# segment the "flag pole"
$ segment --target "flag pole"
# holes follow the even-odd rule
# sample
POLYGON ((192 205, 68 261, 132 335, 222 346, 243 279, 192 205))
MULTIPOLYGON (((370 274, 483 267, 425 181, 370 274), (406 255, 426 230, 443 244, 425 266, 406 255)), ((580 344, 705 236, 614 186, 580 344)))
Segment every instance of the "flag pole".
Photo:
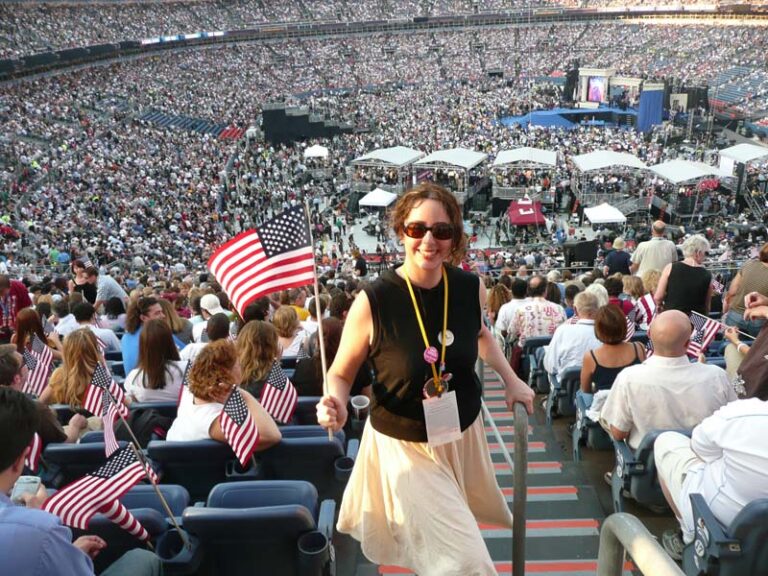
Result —
MULTIPOLYGON (((721 321, 714 319, 692 310, 691 312, 696 315, 707 319, 717 323, 726 328, 736 328, 728 325, 721 321)), ((743 336, 754 340, 756 338, 749 334, 736 330, 737 333, 743 336)))
MULTIPOLYGON (((314 299, 315 309, 317 314, 318 326, 318 340, 320 351, 322 372, 323 376, 323 395, 327 396, 329 392, 328 390, 327 373, 328 369, 327 364, 326 355, 323 332, 322 317, 323 315, 319 292, 317 269, 315 257, 315 249, 310 217, 308 198, 304 197, 304 203, 305 215, 309 232, 310 242, 312 251, 313 269, 314 272, 313 277, 314 299)), ((331 442, 334 436, 332 431, 329 427, 328 432, 328 438, 331 442)))
MULTIPOLYGON (((141 450, 140 444, 134 433, 128 424, 120 409, 116 410, 119 417, 132 439, 131 446, 138 459, 142 463, 146 477, 154 489, 173 526, 178 530, 180 537, 186 548, 191 548, 191 545, 184 532, 178 524, 175 517, 162 493, 157 485, 149 474, 148 470, 149 464, 141 450)), ((105 389, 114 404, 119 404, 108 388, 105 389)))

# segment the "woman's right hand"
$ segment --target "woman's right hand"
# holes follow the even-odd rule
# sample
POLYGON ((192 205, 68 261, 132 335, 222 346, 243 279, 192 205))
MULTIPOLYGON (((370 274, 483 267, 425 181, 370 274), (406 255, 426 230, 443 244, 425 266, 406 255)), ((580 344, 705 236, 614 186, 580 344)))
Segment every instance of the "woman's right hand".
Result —
POLYGON ((761 306, 765 306, 768 305, 768 296, 763 295, 755 291, 748 294, 744 297, 745 302, 745 308, 749 309, 761 306))
POLYGON ((342 429, 346 422, 348 415, 346 404, 335 397, 331 395, 326 395, 321 398, 317 405, 317 418, 319 425, 325 428, 330 429, 336 432, 342 429))

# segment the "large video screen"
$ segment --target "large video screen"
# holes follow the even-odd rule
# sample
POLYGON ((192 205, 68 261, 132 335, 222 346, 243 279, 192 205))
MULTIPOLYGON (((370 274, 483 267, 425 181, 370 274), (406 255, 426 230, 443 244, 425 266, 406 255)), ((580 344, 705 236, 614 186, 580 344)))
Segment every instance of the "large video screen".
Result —
POLYGON ((588 95, 587 100, 591 102, 604 102, 606 93, 606 77, 589 77, 588 84, 588 95))

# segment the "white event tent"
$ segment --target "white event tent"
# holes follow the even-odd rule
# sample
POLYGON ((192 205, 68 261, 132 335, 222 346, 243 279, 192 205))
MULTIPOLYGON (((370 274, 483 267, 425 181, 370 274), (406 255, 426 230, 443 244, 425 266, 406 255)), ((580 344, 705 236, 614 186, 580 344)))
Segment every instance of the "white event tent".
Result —
POLYGON ((304 154, 304 158, 327 158, 329 153, 328 148, 320 145, 314 145, 305 149, 304 154))
POLYGON ((617 152, 609 150, 598 150, 590 153, 574 156, 573 161, 580 172, 587 172, 612 168, 648 169, 642 161, 632 154, 617 152))
POLYGON ((379 188, 377 188, 370 192, 360 199, 359 204, 360 206, 375 207, 387 207, 397 198, 397 194, 391 193, 379 188))
POLYGON ((621 211, 607 203, 603 203, 597 206, 584 209, 584 216, 593 224, 626 223, 626 217, 621 211))
POLYGON ((470 170, 483 163, 487 158, 487 154, 463 148, 454 148, 450 149, 436 151, 423 158, 415 163, 416 166, 428 167, 434 167, 438 165, 443 165, 446 167, 457 167, 466 170, 470 170))
POLYGON ((719 177, 725 177, 729 175, 718 168, 704 163, 684 160, 673 160, 650 167, 650 170, 662 178, 674 184, 679 184, 699 180, 704 178, 719 177))
POLYGON ((528 147, 516 148, 516 149, 500 151, 493 162, 493 168, 503 167, 512 164, 523 164, 528 166, 555 167, 557 163, 557 152, 528 147))
POLYGON ((768 157, 768 147, 745 143, 743 143, 731 147, 720 150, 720 156, 733 159, 736 163, 748 163, 752 161, 762 159, 768 157))
POLYGON ((424 154, 418 150, 402 146, 396 146, 394 147, 377 149, 363 155, 353 160, 353 164, 364 164, 368 163, 383 164, 399 167, 407 165, 422 158, 424 154))

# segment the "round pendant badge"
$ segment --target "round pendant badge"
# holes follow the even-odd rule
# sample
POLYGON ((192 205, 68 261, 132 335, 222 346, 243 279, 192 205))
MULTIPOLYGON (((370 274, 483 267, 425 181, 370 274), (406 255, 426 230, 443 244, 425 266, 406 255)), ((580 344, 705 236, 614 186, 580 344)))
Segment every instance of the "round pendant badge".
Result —
POLYGON ((426 363, 431 364, 437 361, 439 357, 438 352, 436 348, 431 346, 424 350, 423 356, 426 363))
MULTIPOLYGON (((450 346, 453 344, 454 340, 454 335, 450 330, 446 330, 445 339, 445 344, 446 346, 450 346)), ((442 338, 442 333, 438 333, 438 340, 441 344, 443 343, 442 338)))

